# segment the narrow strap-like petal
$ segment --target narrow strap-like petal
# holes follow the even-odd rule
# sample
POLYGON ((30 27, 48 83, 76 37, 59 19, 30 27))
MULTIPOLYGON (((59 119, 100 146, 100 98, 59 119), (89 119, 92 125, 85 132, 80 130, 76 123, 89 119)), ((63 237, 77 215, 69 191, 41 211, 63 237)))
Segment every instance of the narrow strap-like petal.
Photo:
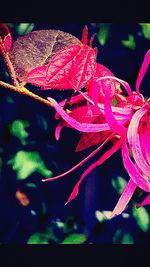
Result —
POLYGON ((111 217, 113 217, 113 216, 121 214, 123 212, 130 200, 133 195, 135 190, 137 186, 133 181, 131 178, 125 187, 113 211, 112 212, 111 217))
POLYGON ((61 116, 64 120, 74 128, 79 131, 84 132, 95 132, 107 130, 110 130, 108 123, 99 124, 85 123, 81 123, 76 120, 70 116, 69 115, 53 98, 48 97, 48 99, 52 104, 53 102, 54 107, 56 110, 61 116))
POLYGON ((122 141, 122 137, 116 144, 107 151, 95 162, 83 173, 80 179, 75 186, 68 200, 65 204, 65 205, 67 204, 74 199, 77 195, 78 194, 80 185, 84 178, 95 168, 103 163, 112 155, 120 148, 123 140, 122 141))
MULTIPOLYGON (((114 114, 118 114, 126 116, 131 116, 133 112, 132 108, 128 107, 116 107, 112 106, 112 110, 114 114)), ((79 92, 83 97, 84 98, 92 104, 94 105, 94 102, 87 94, 80 91, 79 92)), ((103 114, 104 114, 104 104, 100 103, 98 103, 98 106, 103 114)))
POLYGON ((141 67, 139 72, 138 77, 136 81, 136 92, 139 93, 139 88, 145 74, 149 65, 150 61, 150 51, 149 49, 145 56, 141 67))
POLYGON ((129 95, 132 94, 132 91, 128 83, 125 81, 114 76, 104 76, 106 77, 101 77, 100 76, 99 81, 102 80, 112 79, 117 81, 123 85, 126 91, 129 95))
POLYGON ((140 135, 140 136, 142 140, 142 142, 141 147, 144 148, 145 156, 148 163, 150 166, 150 127, 149 122, 148 122, 146 127, 144 133, 140 135))
MULTIPOLYGON (((147 112, 148 111, 144 108, 141 108, 134 114, 131 120, 130 124, 128 128, 128 132, 127 135, 129 144, 133 154, 133 157, 136 163, 145 175, 150 176, 150 167, 144 158, 140 144, 139 135, 139 124, 141 119, 147 112)), ((146 139, 145 142, 147 141, 146 139)))
POLYGON ((113 133, 109 135, 101 145, 97 148, 90 154, 80 162, 73 167, 69 170, 61 174, 54 177, 49 178, 41 180, 44 182, 56 180, 70 173, 82 165, 89 159, 95 155, 98 151, 100 151, 105 144, 113 138, 115 134, 113 133))
POLYGON ((126 135, 127 130, 123 125, 119 124, 119 123, 115 118, 112 111, 111 104, 110 91, 110 87, 108 84, 107 88, 105 88, 104 105, 105 116, 108 123, 111 129, 119 134, 119 135, 124 136, 126 135))
POLYGON ((149 205, 150 203, 150 194, 147 196, 146 197, 140 204, 136 204, 136 207, 139 208, 142 206, 149 205))
POLYGON ((59 140, 61 131, 63 127, 63 126, 59 123, 56 128, 55 131, 55 137, 57 141, 59 140))
POLYGON ((131 160, 129 155, 129 151, 127 146, 126 141, 123 143, 122 150, 122 157, 124 166, 132 180, 133 180, 133 182, 137 184, 137 186, 144 190, 144 191, 149 192, 150 192, 150 185, 148 181, 143 177, 136 166, 131 160))

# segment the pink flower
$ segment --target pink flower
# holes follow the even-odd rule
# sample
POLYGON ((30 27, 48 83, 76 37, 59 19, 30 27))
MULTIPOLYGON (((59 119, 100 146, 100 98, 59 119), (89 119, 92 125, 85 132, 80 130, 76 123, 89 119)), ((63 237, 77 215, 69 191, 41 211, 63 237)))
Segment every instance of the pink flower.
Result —
MULTIPOLYGON (((101 143, 91 154, 71 169, 64 173, 55 177, 44 180, 42 181, 51 181, 62 177, 79 167, 100 150, 107 142, 112 141, 112 147, 107 151, 94 163, 85 171, 78 182, 75 186, 66 204, 68 203, 76 197, 79 191, 80 184, 88 173, 92 171, 95 167, 101 164, 105 161, 117 151, 121 148, 124 167, 128 172, 130 179, 112 213, 112 216, 119 215, 125 209, 137 187, 138 187, 147 192, 150 192, 150 185, 149 181, 150 173, 150 146, 148 141, 150 137, 149 115, 150 105, 150 100, 145 101, 139 90, 140 85, 148 67, 150 59, 150 49, 146 54, 136 82, 136 91, 133 93, 128 83, 112 75, 101 77, 97 77, 97 79, 92 81, 92 91, 90 86, 90 95, 88 91, 83 94, 80 90, 72 102, 72 106, 69 106, 67 110, 64 110, 66 100, 58 104, 54 99, 50 98, 48 99, 53 103, 57 113, 57 118, 61 117, 63 119, 59 124, 56 130, 56 137, 58 140, 63 126, 72 127, 85 135, 88 134, 95 134, 97 139, 97 134, 102 133, 101 143), (114 90, 112 94, 112 85, 116 84, 116 81, 123 85, 128 95, 126 98, 121 91, 114 90), (116 106, 112 106, 112 101, 113 97, 117 102, 116 106), (81 106, 77 108, 80 99, 81 106), (88 112, 92 115, 87 116, 88 112), (84 114, 83 116, 79 116, 79 114, 84 114), (105 133, 105 139, 104 137, 103 133, 105 133), (103 84, 102 81, 106 81, 103 84)), ((83 145, 84 149, 86 149, 88 145, 83 145)), ((94 141, 91 145, 95 145, 94 141)))
MULTIPOLYGON (((120 214, 125 208, 132 196, 137 186, 146 192, 150 192, 150 146, 149 142, 150 134, 150 113, 149 115, 150 107, 150 98, 145 102, 143 97, 139 92, 139 88, 143 78, 149 65, 150 59, 150 49, 146 54, 138 76, 136 83, 136 91, 132 96, 127 98, 134 104, 138 104, 139 106, 133 115, 127 130, 127 137, 124 139, 122 147, 122 156, 124 165, 130 177, 130 179, 123 192, 115 208, 112 213, 112 216, 120 214)), ((150 197, 148 196, 138 207, 149 204, 150 202, 150 197)))

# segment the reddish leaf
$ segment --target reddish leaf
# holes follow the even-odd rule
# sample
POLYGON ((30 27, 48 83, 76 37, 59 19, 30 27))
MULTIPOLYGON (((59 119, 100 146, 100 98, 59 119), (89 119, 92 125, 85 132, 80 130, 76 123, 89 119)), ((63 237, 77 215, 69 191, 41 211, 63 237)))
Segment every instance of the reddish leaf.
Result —
POLYGON ((76 152, 80 152, 86 149, 99 144, 101 143, 110 135, 111 131, 108 130, 106 131, 94 133, 84 133, 82 134, 80 139, 76 147, 75 153, 76 152))
POLYGON ((25 79, 26 82, 29 82, 35 85, 42 87, 42 89, 48 89, 52 88, 59 89, 74 89, 78 91, 80 88, 84 87, 87 82, 92 76, 95 70, 96 58, 95 50, 86 45, 75 44, 68 47, 60 51, 51 61, 47 66, 47 68, 38 67, 34 69, 29 72, 25 79))
MULTIPOLYGON (((78 108, 77 108, 69 113, 71 117, 72 117, 80 122, 86 123, 90 123, 94 121, 94 119, 95 119, 101 115, 103 117, 102 113, 101 113, 99 108, 93 105, 88 105, 90 106, 84 105, 86 106, 82 106, 78 108)), ((101 123, 105 121, 101 119, 96 123, 101 123)))
MULTIPOLYGON (((89 106, 91 107, 83 106, 85 107, 81 107, 71 112, 70 115, 79 121, 83 122, 92 123, 105 123, 105 119, 103 115, 100 111, 96 106, 89 106)), ((106 138, 110 133, 111 131, 108 130, 106 131, 94 133, 82 133, 81 137, 76 147, 76 150, 74 151, 78 152, 84 150, 93 146, 99 144, 106 139, 106 138)))
POLYGON ((2 23, 0 25, 0 48, 1 50, 1 45, 2 43, 4 50, 5 48, 5 52, 8 52, 10 50, 12 43, 12 39, 9 29, 6 24, 2 23))
POLYGON ((9 56, 11 61, 13 65, 17 76, 20 81, 23 81, 27 73, 28 73, 33 69, 39 66, 43 66, 48 64, 57 53, 63 49, 73 44, 81 44, 80 40, 78 39, 74 36, 68 33, 62 32, 64 31, 54 30, 38 30, 40 31, 35 31, 28 33, 23 36, 18 37, 15 42, 14 42, 10 51, 9 52, 9 56))
POLYGON ((35 85, 43 87, 45 89, 56 88, 65 89, 69 89, 71 88, 71 84, 69 83, 71 70, 72 65, 72 61, 81 48, 81 46, 79 45, 72 45, 67 48, 60 51, 51 61, 48 65, 42 67, 42 66, 36 68, 30 71, 27 75, 25 79, 26 82, 29 82, 35 85))
POLYGON ((86 45, 85 45, 81 47, 81 49, 73 62, 73 64, 71 72, 71 83, 73 87, 75 90, 79 90, 81 88, 85 87, 86 84, 91 78, 94 74, 95 73, 96 61, 96 55, 95 50, 90 47, 86 45))
POLYGON ((88 41, 88 28, 89 27, 85 26, 82 33, 82 43, 85 45, 87 45, 88 41))
MULTIPOLYGON (((79 107, 72 111, 70 111, 69 115, 75 119, 80 122, 87 123, 105 123, 105 120, 103 114, 102 115, 98 107, 91 105, 93 106, 83 106, 79 107)), ((88 148, 95 145, 99 144, 105 140, 107 138, 111 131, 108 130, 106 131, 94 133, 83 133, 78 143, 76 148, 76 152, 78 152, 88 148)), ((60 134, 61 131, 63 127, 67 127, 72 128, 68 123, 63 120, 61 120, 56 128, 55 134, 56 140, 59 140, 60 134)))

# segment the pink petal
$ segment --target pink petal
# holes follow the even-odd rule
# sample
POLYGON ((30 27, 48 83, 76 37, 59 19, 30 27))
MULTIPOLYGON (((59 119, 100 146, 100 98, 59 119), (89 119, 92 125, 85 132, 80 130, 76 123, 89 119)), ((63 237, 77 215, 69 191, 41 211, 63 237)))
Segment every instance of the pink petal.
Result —
POLYGON ((133 182, 137 184, 137 186, 144 190, 144 191, 148 192, 150 191, 150 187, 149 182, 144 179, 144 178, 140 173, 138 169, 135 164, 131 161, 129 154, 129 150, 128 150, 126 142, 124 141, 122 148, 122 154, 123 162, 124 166, 132 180, 133 180, 133 182))
MULTIPOLYGON (((88 94, 94 102, 96 104, 98 103, 98 99, 101 102, 103 102, 103 98, 104 94, 103 89, 107 83, 111 83, 111 91, 110 93, 112 99, 117 91, 118 93, 118 87, 117 89, 118 82, 115 82, 109 79, 103 80, 103 81, 99 78, 103 77, 108 76, 114 76, 112 72, 107 68, 104 65, 97 63, 94 75, 89 81, 86 85, 87 91, 88 89, 88 94)), ((123 90, 119 89, 119 93, 120 92, 123 90)))
MULTIPOLYGON (((115 114, 127 116, 132 116, 133 111, 132 108, 128 107, 116 107, 112 106, 112 110, 114 114, 117 113, 115 114)), ((93 101, 87 94, 80 91, 79 92, 82 96, 82 97, 88 101, 92 104, 94 105, 94 102, 93 101)), ((100 108, 100 109, 103 114, 104 114, 104 104, 100 103, 99 102, 97 106, 100 108)))
POLYGON ((74 199, 77 195, 78 194, 80 185, 82 181, 87 175, 88 174, 95 168, 103 163, 112 155, 120 148, 123 140, 122 139, 121 137, 120 140, 111 148, 102 155, 99 160, 98 160, 89 167, 82 175, 80 179, 76 185, 75 186, 68 200, 65 204, 65 205, 67 204, 74 199))
POLYGON ((133 181, 131 178, 125 187, 124 190, 121 195, 118 202, 117 203, 113 211, 112 212, 111 217, 113 217, 113 216, 121 214, 124 210, 129 202, 134 193, 135 190, 137 186, 133 181))
POLYGON ((112 111, 111 104, 110 91, 111 89, 109 85, 107 88, 105 88, 104 106, 105 116, 108 123, 111 129, 119 134, 119 135, 124 136, 126 135, 127 129, 125 127, 118 123, 118 122, 115 118, 112 111))
POLYGON ((143 134, 140 134, 141 140, 142 140, 141 147, 142 148, 144 149, 145 156, 148 163, 150 166, 150 141, 149 143, 150 135, 150 127, 149 122, 148 122, 144 132, 143 134))
POLYGON ((145 74, 149 65, 150 61, 150 51, 149 49, 145 56, 141 67, 139 72, 138 77, 136 81, 136 92, 139 93, 139 88, 145 74))
POLYGON ((104 76, 106 77, 101 77, 100 76, 99 81, 101 80, 105 80, 110 79, 111 80, 115 80, 122 84, 126 90, 126 91, 129 95, 132 94, 132 91, 128 83, 125 81, 116 77, 112 76, 104 76))
MULTIPOLYGON (((133 157, 136 163, 142 171, 144 173, 148 176, 150 176, 150 166, 149 166, 144 158, 143 153, 142 155, 142 150, 140 145, 139 136, 140 133, 138 133, 139 129, 139 124, 141 119, 147 112, 148 111, 144 108, 142 108, 137 111, 136 112, 133 116, 131 120, 130 124, 128 128, 128 132, 127 135, 129 144, 133 154, 133 157)), ((145 142, 147 141, 146 139, 145 142)))
POLYGON ((95 132, 100 131, 109 130, 110 128, 108 124, 108 123, 97 124, 85 123, 81 123, 76 120, 67 114, 67 112, 52 98, 48 97, 48 99, 53 105, 56 110, 67 123, 71 125, 71 126, 79 131, 84 132, 95 132))
POLYGON ((59 140, 61 131, 63 127, 60 123, 59 123, 56 128, 55 133, 55 137, 57 141, 59 140))
POLYGON ((70 173, 82 165, 89 159, 95 155, 107 142, 113 138, 114 134, 110 134, 112 135, 109 135, 109 137, 105 139, 105 141, 97 148, 89 155, 84 159, 76 165, 69 170, 57 176, 41 180, 44 182, 56 180, 70 173))
POLYGON ((136 207, 139 208, 142 206, 149 205, 150 203, 150 193, 140 204, 136 204, 136 207))

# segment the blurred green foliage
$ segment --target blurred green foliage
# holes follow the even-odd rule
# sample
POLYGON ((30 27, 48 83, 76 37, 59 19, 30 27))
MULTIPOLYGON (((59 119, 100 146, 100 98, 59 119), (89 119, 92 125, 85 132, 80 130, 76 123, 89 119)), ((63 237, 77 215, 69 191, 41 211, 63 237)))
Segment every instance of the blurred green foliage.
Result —
POLYGON ((34 28, 34 23, 6 23, 9 28, 14 29, 15 29, 15 30, 18 35, 22 35, 32 31, 34 28))
POLYGON ((134 241, 132 236, 127 232, 122 229, 118 228, 120 229, 117 229, 113 237, 113 243, 116 244, 134 244, 134 241))
POLYGON ((49 244, 48 241, 48 239, 43 235, 45 234, 37 232, 32 235, 31 236, 28 241, 27 244, 49 244))
POLYGON ((60 243, 63 244, 81 244, 85 243, 85 242, 87 239, 86 235, 77 233, 73 233, 69 235, 60 243))
POLYGON ((40 173, 43 177, 47 177, 47 178, 52 176, 52 172, 46 167, 38 152, 35 151, 29 152, 23 150, 19 150, 8 162, 8 164, 11 164, 13 169, 16 173, 16 176, 18 180, 26 179, 28 177, 35 171, 40 173))
POLYGON ((101 223, 105 221, 113 219, 109 216, 111 216, 111 211, 100 211, 96 210, 95 213, 95 215, 98 221, 101 223))
POLYGON ((121 40, 122 45, 129 49, 134 50, 136 49, 136 43, 133 35, 131 33, 130 35, 129 33, 128 38, 127 40, 121 40))
POLYGON ((26 139, 28 136, 28 131, 27 133, 26 128, 30 126, 29 122, 25 120, 16 120, 11 123, 9 129, 10 127, 10 133, 18 138, 22 144, 22 145, 26 145, 27 143, 26 139))
POLYGON ((105 45, 109 37, 110 33, 110 23, 100 23, 99 25, 98 23, 99 29, 99 30, 97 34, 97 38, 98 38, 100 44, 103 46, 105 45))
POLYGON ((121 195, 121 194, 123 191, 127 183, 125 179, 123 177, 119 176, 114 179, 112 179, 112 185, 119 195, 121 195))
POLYGON ((139 24, 141 27, 143 36, 147 39, 150 40, 150 23, 139 23, 139 24))
POLYGON ((150 226, 150 218, 149 214, 146 209, 145 207, 139 207, 141 208, 137 209, 135 203, 133 203, 133 216, 135 219, 137 223, 137 224, 139 227, 143 232, 147 232, 149 230, 150 226))
POLYGON ((42 232, 37 232, 32 234, 29 238, 27 242, 27 244, 47 244, 51 243, 66 244, 82 244, 86 242, 87 238, 87 236, 82 233, 80 233, 76 232, 77 227, 76 225, 73 217, 68 217, 65 222, 63 222, 59 219, 58 219, 55 221, 53 221, 49 224, 46 227, 42 232), (61 234, 59 238, 58 238, 56 233, 56 229, 60 229, 61 230, 61 234), (69 225, 70 219, 73 223, 74 222, 72 225, 69 225))
POLYGON ((29 182, 25 184, 27 187, 33 188, 37 188, 37 185, 33 183, 29 182))
POLYGON ((58 238, 55 235, 53 231, 52 227, 48 227, 42 232, 36 232, 30 236, 27 242, 27 244, 49 244, 49 242, 54 241, 54 242, 58 242, 58 238))

